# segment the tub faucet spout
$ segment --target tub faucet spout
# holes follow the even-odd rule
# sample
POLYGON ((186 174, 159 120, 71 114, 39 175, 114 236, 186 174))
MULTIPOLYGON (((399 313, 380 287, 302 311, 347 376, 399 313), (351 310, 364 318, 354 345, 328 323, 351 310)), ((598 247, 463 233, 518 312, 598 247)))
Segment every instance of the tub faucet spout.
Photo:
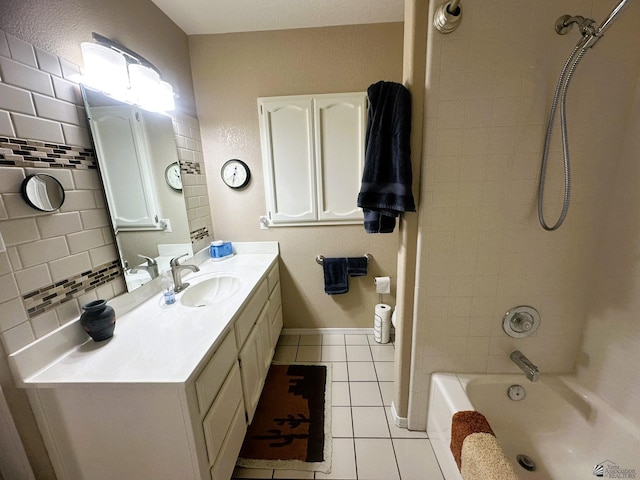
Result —
POLYGON ((528 379, 533 382, 537 381, 540 373, 538 367, 531 362, 522 352, 518 351, 513 351, 510 355, 510 359, 523 371, 528 379))

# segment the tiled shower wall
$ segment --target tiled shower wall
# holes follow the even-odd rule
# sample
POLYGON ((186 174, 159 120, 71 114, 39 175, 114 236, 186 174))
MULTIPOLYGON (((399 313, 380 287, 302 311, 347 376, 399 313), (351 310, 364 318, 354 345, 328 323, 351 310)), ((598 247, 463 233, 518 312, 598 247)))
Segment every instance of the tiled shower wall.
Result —
MULTIPOLYGON (((11 353, 80 315, 82 303, 98 298, 109 299, 126 291, 105 203, 104 193, 97 169, 78 82, 80 72, 77 66, 0 31, 0 237, 0 339, 6 353, 11 353), (64 205, 55 213, 44 213, 33 209, 24 202, 20 193, 21 182, 26 176, 38 172, 45 172, 57 178, 66 190, 64 205)), ((211 223, 198 120, 178 112, 173 118, 192 242, 196 251, 204 247, 213 231, 211 223)))
MULTIPOLYGON (((596 270, 596 258, 603 253, 601 241, 612 191, 616 190, 614 175, 620 159, 629 108, 638 77, 638 56, 629 55, 626 46, 637 44, 637 25, 640 9, 627 8, 601 42, 587 54, 574 75, 568 97, 568 118, 571 149, 572 197, 568 218, 557 232, 546 232, 539 226, 536 212, 538 177, 548 111, 561 67, 580 36, 574 31, 562 37, 554 32, 555 21, 563 14, 582 15, 602 20, 616 1, 498 0, 465 0, 463 20, 456 31, 446 36, 430 29, 428 41, 424 152, 421 193, 418 269, 409 427, 425 428, 429 381, 431 372, 520 372, 508 358, 511 351, 519 349, 544 372, 573 372, 576 359, 606 357, 607 343, 595 357, 580 350, 591 289, 602 289, 596 270), (500 327, 506 311, 524 303, 540 310, 541 326, 533 336, 520 339, 509 338, 500 327)), ((562 153, 557 134, 553 143, 545 193, 546 221, 555 223, 562 201, 562 153)), ((635 217, 626 202, 620 202, 620 214, 627 224, 635 217)), ((629 240, 631 232, 619 237, 629 240)))

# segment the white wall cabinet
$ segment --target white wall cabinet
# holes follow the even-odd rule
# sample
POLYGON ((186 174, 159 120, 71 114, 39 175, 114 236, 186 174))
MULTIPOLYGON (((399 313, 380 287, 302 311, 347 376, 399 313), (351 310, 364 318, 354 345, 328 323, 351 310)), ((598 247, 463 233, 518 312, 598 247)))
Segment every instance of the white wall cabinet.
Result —
POLYGON ((282 324, 274 319, 281 308, 278 266, 276 262, 264 276, 216 348, 203 358, 186 383, 118 383, 63 385, 56 388, 28 389, 59 480, 165 479, 196 480, 230 480, 247 428, 247 423, 253 416, 275 348, 282 324))
POLYGON ((355 93, 258 98, 258 102, 268 222, 270 226, 293 226, 300 225, 361 223, 363 219, 362 211, 356 206, 364 163, 367 99, 365 92, 355 93))

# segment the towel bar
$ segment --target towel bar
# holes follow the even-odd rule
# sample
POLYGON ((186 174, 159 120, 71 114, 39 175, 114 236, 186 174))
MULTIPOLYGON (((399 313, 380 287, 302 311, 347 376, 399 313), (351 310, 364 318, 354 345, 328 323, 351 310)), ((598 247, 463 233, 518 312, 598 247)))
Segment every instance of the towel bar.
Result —
MULTIPOLYGON (((323 265, 323 261, 325 257, 322 255, 317 255, 315 260, 319 265, 323 265)), ((367 258, 367 262, 369 263, 371 261, 372 257, 372 255, 367 253, 368 254, 362 255, 367 258)))

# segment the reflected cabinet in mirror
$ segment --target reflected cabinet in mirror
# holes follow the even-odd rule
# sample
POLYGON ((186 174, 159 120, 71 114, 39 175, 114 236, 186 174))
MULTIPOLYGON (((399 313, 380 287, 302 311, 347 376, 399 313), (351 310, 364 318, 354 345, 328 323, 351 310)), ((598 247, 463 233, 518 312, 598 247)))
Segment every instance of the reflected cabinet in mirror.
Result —
POLYGON ((112 225, 129 292, 169 269, 168 263, 171 258, 185 254, 193 255, 185 203, 181 189, 175 187, 179 182, 180 170, 175 168, 179 163, 172 118, 162 113, 146 111, 136 106, 117 101, 101 92, 82 86, 87 115, 98 159, 98 165, 106 196, 112 225), (168 170, 173 174, 170 178, 167 174, 168 170))

